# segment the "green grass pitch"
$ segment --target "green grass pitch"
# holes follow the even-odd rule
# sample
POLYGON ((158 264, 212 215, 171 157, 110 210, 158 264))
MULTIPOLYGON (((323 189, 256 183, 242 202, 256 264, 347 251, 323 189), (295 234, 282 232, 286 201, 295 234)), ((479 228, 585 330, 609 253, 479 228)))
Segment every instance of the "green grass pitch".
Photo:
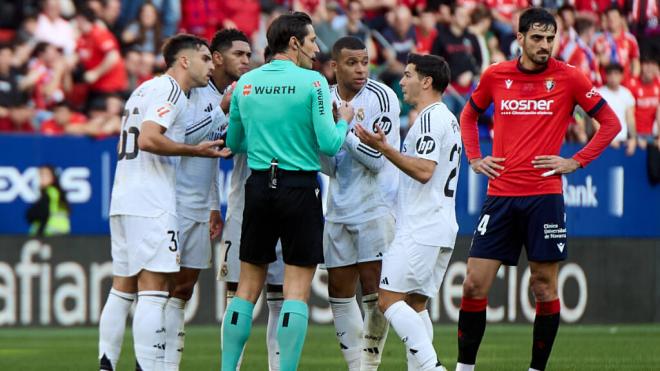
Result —
MULTIPOLYGON (((574 326, 562 324, 547 370, 660 370, 660 324, 643 325, 574 326)), ((97 366, 97 328, 22 328, 0 328, 0 371, 61 370, 95 370, 97 366)), ((531 325, 489 325, 480 350, 477 369, 481 371, 496 370, 527 370, 530 354, 531 325)), ((332 327, 312 325, 309 329, 299 370, 324 371, 346 370, 332 327)), ((188 326, 186 344, 181 370, 219 370, 219 328, 212 326, 188 326)), ((265 326, 255 326, 247 348, 242 370, 251 371, 267 370, 267 359, 265 347, 265 326)), ((436 326, 434 343, 441 359, 449 370, 453 370, 456 358, 455 325, 436 326)), ((391 329, 380 370, 385 371, 395 371, 406 370, 403 345, 391 329)), ((130 332, 127 331, 118 370, 134 370, 134 361, 130 332)))

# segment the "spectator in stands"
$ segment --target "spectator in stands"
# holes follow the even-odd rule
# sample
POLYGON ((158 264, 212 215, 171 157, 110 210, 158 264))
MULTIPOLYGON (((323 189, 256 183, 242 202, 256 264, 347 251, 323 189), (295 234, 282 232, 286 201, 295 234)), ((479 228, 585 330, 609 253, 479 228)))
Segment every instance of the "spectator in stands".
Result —
POLYGON ((156 54, 160 52, 161 44, 163 40, 162 36, 161 25, 157 9, 152 3, 145 3, 140 9, 138 19, 132 23, 122 32, 121 39, 124 44, 136 44, 135 46, 138 50, 156 54))
POLYGON ((630 19, 632 20, 631 31, 638 38, 641 53, 660 56, 660 5, 657 1, 647 0, 632 0, 630 19))
POLYGON ((83 133, 87 135, 99 138, 102 138, 120 133, 121 127, 121 118, 125 102, 123 98, 117 95, 108 95, 102 105, 91 107, 89 114, 89 119, 87 124, 83 133))
POLYGON ((148 61, 150 54, 141 52, 136 49, 130 48, 124 53, 125 66, 127 74, 128 83, 128 87, 127 91, 133 91, 142 83, 148 80, 152 77, 153 63, 154 58, 151 58, 151 62, 148 61), (146 58, 145 55, 149 55, 146 58))
POLYGON ((660 146, 660 74, 658 64, 658 58, 651 55, 645 55, 641 63, 641 71, 640 78, 632 80, 630 86, 631 91, 636 100, 635 113, 635 119, 638 138, 638 144, 640 148, 645 149, 648 143, 655 140, 658 147, 660 146))
POLYGON ((415 45, 416 45, 415 30, 412 23, 413 19, 410 9, 405 6, 401 5, 395 8, 389 26, 383 30, 382 35, 388 45, 383 45, 382 53, 387 67, 384 73, 380 76, 384 83, 398 91, 398 82, 403 74, 408 54, 416 52, 415 45))
MULTIPOLYGON (((243 32, 251 38, 254 33, 258 30, 259 24, 260 4, 260 0, 223 0, 218 2, 219 10, 220 23, 223 28, 230 29, 234 28, 243 32)), ((212 37, 208 37, 209 41, 212 37)))
POLYGON ((419 21, 415 28, 416 50, 418 54, 430 54, 434 43, 438 33, 435 13, 431 8, 426 8, 419 14, 419 21))
POLYGON ((70 22, 61 17, 60 12, 60 4, 59 0, 43 0, 42 10, 37 19, 37 26, 35 32, 35 36, 37 40, 47 42, 59 47, 64 51, 65 55, 72 55, 75 49, 75 35, 74 30, 70 22))
POLYGON ((605 67, 610 64, 617 63, 624 67, 624 85, 628 84, 631 78, 638 78, 640 72, 639 47, 636 39, 631 33, 627 32, 625 22, 620 9, 616 7, 612 7, 607 10, 606 15, 606 31, 595 39, 594 50, 598 58, 600 66, 601 77, 605 80, 605 67))
MULTIPOLYGON (((604 98, 615 113, 621 125, 621 129, 619 133, 612 141, 611 146, 616 149, 620 148, 622 144, 626 143, 626 154, 630 156, 634 153, 636 146, 636 139, 637 137, 635 125, 635 99, 629 90, 621 84, 623 76, 623 67, 615 62, 606 67, 607 84, 597 89, 600 95, 604 98)), ((598 126, 597 122, 593 122, 598 126)))
POLYGON ((14 67, 14 55, 13 46, 9 44, 0 44, 0 118, 6 118, 9 114, 9 107, 14 105, 17 102, 27 102, 27 96, 19 87, 19 79, 21 79, 21 74, 18 68, 14 67))
POLYGON ((83 114, 73 111, 66 101, 55 104, 52 117, 41 124, 40 131, 41 134, 54 136, 68 134, 86 134, 84 127, 86 126, 87 119, 83 114))
POLYGON ((32 123, 34 116, 34 110, 25 102, 14 102, 9 108, 7 117, 0 118, 0 132, 9 133, 34 133, 34 127, 32 123))
POLYGON ((33 236, 46 236, 65 235, 70 233, 70 209, 69 204, 66 198, 66 193, 60 185, 55 169, 51 166, 46 165, 39 168, 39 172, 40 198, 28 210, 26 214, 26 218, 30 226, 29 234, 33 236))
POLYGON ((451 82, 444 94, 444 102, 454 115, 459 115, 469 96, 474 87, 475 77, 480 74, 482 60, 479 43, 476 37, 467 30, 470 20, 469 10, 461 7, 452 6, 451 10, 452 20, 449 25, 439 25, 439 32, 432 49, 434 55, 442 56, 448 63, 451 73, 451 82))
POLYGON ((502 52, 499 49, 499 42, 496 36, 491 30, 492 20, 492 16, 489 9, 482 4, 478 4, 472 11, 470 17, 470 25, 467 30, 477 38, 482 61, 479 67, 480 71, 484 71, 489 65, 496 62, 503 61, 506 59, 502 52))
POLYGON ((596 56, 590 46, 595 34, 595 26, 592 20, 588 18, 578 18, 575 23, 575 28, 577 37, 573 39, 568 40, 566 44, 560 47, 557 57, 581 70, 591 81, 596 86, 602 86, 602 81, 598 61, 596 56))
POLYGON ((88 105, 97 104, 96 100, 104 101, 107 95, 124 93, 128 85, 127 77, 123 59, 119 51, 119 45, 116 39, 104 26, 97 23, 95 14, 90 9, 86 8, 78 12, 75 18, 80 32, 77 47, 77 55, 84 71, 83 79, 89 86, 88 105))
POLYGON ((338 39, 346 35, 346 30, 345 26, 346 22, 339 22, 338 19, 341 10, 339 4, 335 1, 328 1, 325 5, 324 11, 319 11, 319 20, 313 24, 317 37, 317 43, 321 52, 328 54, 330 53, 333 45, 338 39))
POLYGON ((560 55, 568 44, 576 42, 578 36, 575 29, 576 17, 576 12, 574 7, 567 3, 558 9, 557 13, 558 19, 558 26, 560 26, 560 32, 558 32, 558 42, 555 42, 555 53, 552 55, 560 55))
MULTIPOLYGON (((346 35, 355 37, 361 40, 367 45, 371 30, 363 23, 364 11, 363 6, 359 0, 349 0, 346 7, 347 11, 346 14, 347 18, 346 31, 346 35)), ((373 55, 370 52, 369 55, 373 55)))
POLYGON ((493 28, 500 38, 511 37, 517 30, 514 19, 514 14, 529 6, 528 0, 486 0, 485 2, 489 9, 491 10, 493 18, 493 28))
POLYGON ((46 112, 55 104, 65 99, 65 93, 71 89, 72 83, 71 73, 67 64, 61 52, 55 45, 44 42, 39 42, 34 49, 33 53, 33 57, 28 66, 28 74, 20 81, 20 87, 22 90, 31 91, 32 101, 33 105, 37 110, 39 121, 42 121, 51 115, 46 112))

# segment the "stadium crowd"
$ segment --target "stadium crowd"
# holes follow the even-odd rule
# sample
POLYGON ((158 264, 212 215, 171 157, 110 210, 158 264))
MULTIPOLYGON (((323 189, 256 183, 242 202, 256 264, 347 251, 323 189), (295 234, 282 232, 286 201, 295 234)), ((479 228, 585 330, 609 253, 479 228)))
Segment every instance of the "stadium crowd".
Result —
MULTIPOLYGON (((609 100, 622 122, 622 131, 612 144, 617 148, 623 145, 629 153, 652 142, 658 142, 660 79, 658 64, 660 57, 660 30, 657 1, 635 0, 564 1, 560 0, 270 0, 156 0, 150 1, 108 0, 28 0, 19 2, 0 0, 0 132, 87 135, 100 138, 119 133, 124 100, 138 85, 163 71, 165 62, 158 52, 164 39, 178 32, 187 32, 210 39, 217 29, 237 28, 251 37, 253 67, 262 64, 266 41, 265 32, 272 19, 291 10, 302 11, 312 15, 321 52, 316 66, 333 84, 334 76, 329 64, 330 47, 342 36, 349 35, 362 39, 369 48, 371 75, 393 88, 401 98, 399 82, 408 52, 429 53, 443 56, 449 64, 453 76, 443 100, 457 116, 475 88, 482 71, 491 64, 513 58, 519 53, 515 33, 519 13, 529 5, 556 9, 560 30, 553 54, 583 71, 609 100)), ((585 143, 599 126, 583 113, 576 109, 566 140, 585 143)), ((488 138, 491 134, 492 108, 479 118, 481 138, 488 138)), ((402 128, 415 117, 416 112, 402 102, 402 128)))

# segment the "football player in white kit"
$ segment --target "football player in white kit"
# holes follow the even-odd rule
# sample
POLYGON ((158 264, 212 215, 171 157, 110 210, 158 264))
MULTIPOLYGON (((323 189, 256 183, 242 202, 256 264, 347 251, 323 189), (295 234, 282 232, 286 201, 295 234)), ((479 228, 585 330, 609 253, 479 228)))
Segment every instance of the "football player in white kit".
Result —
MULTIPOLYGON (((394 210, 398 181, 398 170, 381 153, 362 143, 350 130, 341 149, 333 158, 323 158, 324 166, 330 177, 324 238, 324 257, 329 276, 329 302, 332 309, 337 338, 349 371, 378 370, 389 326, 384 316, 377 306, 382 257, 394 236, 394 210), (362 288, 363 319, 356 297, 358 279, 362 288)), ((356 113, 350 125, 351 129, 358 126, 370 131, 380 126, 391 145, 398 149, 400 143, 399 102, 395 93, 386 85, 368 78, 369 58, 366 47, 360 39, 351 36, 341 38, 333 45, 331 65, 338 83, 330 88, 336 105, 346 101, 351 103, 356 113)))
MULTIPOLYGON (((248 166, 246 153, 238 153, 233 155, 233 167, 229 192, 227 198, 227 209, 221 244, 224 249, 218 273, 218 280, 226 282, 226 308, 232 300, 237 289, 240 273, 240 261, 239 257, 243 211, 245 203, 245 183, 251 172, 248 166)), ((271 371, 279 371, 279 345, 277 341, 277 324, 284 299, 283 293, 284 271, 281 242, 279 240, 276 247, 277 260, 268 266, 266 278, 266 293, 268 312, 268 318, 266 335, 269 369, 271 371)), ((268 63, 271 57, 266 49, 264 60, 268 63)), ((241 368, 242 354, 237 366, 237 371, 241 368)))
POLYGON ((394 240, 383 258, 379 295, 379 307, 404 343, 407 350, 409 370, 446 370, 438 360, 432 343, 433 327, 426 306, 429 299, 437 295, 453 250, 458 228, 455 216, 455 200, 460 158, 462 147, 459 125, 455 117, 441 101, 442 94, 448 84, 450 73, 447 63, 438 56, 410 54, 400 83, 404 94, 404 100, 413 105, 419 112, 405 139, 401 153, 388 143, 383 130, 378 130, 375 134, 360 127, 355 128, 361 141, 382 153, 402 171, 398 189, 396 230, 394 240))
MULTIPOLYGON (((177 172, 176 194, 179 225, 179 242, 181 249, 181 268, 175 277, 175 285, 165 309, 166 336, 165 361, 169 364, 180 365, 185 340, 184 317, 185 306, 192 296, 200 271, 211 266, 212 253, 211 240, 220 236, 223 226, 219 198, 219 159, 191 157, 182 157, 177 172)), ((227 91, 230 85, 249 69, 251 50, 246 34, 234 29, 227 29, 216 33, 210 45, 214 67, 212 76, 207 86, 193 89, 190 94, 188 110, 184 114, 186 124, 185 143, 195 144, 208 140, 217 140, 224 136, 228 122, 228 111, 231 92, 227 91)))
POLYGON ((169 294, 169 286, 172 274, 179 271, 180 250, 179 250, 175 192, 175 174, 180 156, 221 157, 229 152, 218 148, 224 141, 207 141, 194 145, 184 144, 185 124, 180 118, 186 109, 190 90, 207 84, 213 68, 210 50, 205 40, 191 35, 178 35, 165 42, 163 52, 167 69, 165 74, 145 82, 135 90, 125 105, 110 210, 110 225, 113 263, 113 285, 100 318, 99 350, 100 370, 115 370, 120 354, 127 314, 136 294, 138 298, 133 321, 133 334, 137 370, 163 370, 168 368, 164 361, 165 338, 164 325, 164 310, 169 294))

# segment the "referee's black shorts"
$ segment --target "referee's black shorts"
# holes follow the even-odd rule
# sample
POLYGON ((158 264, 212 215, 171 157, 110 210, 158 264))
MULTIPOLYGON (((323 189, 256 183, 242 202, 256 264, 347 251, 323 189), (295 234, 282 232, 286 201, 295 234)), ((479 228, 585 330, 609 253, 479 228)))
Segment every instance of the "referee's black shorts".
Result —
POLYGON ((276 243, 281 238, 283 259, 286 264, 300 266, 316 265, 323 262, 322 236, 323 232, 323 218, 317 172, 299 171, 287 171, 279 169, 277 189, 268 188, 269 178, 268 171, 253 171, 245 184, 245 202, 240 247, 240 260, 255 264, 266 264, 276 261, 276 243))

